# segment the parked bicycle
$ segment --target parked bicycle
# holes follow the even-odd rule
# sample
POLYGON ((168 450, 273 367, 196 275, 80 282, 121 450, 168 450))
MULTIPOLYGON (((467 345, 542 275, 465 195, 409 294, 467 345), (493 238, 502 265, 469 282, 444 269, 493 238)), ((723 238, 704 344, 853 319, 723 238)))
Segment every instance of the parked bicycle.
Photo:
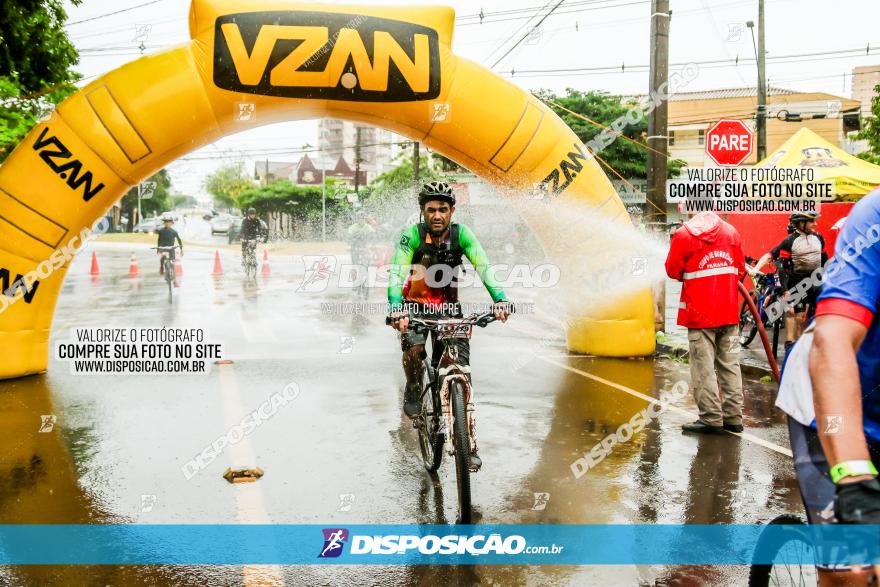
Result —
MULTIPOLYGON (((440 465, 444 448, 455 461, 458 501, 458 523, 469 524, 472 518, 470 474, 478 471, 478 467, 472 466, 470 456, 476 445, 474 432, 472 384, 469 377, 470 367, 459 363, 458 348, 455 344, 446 343, 442 354, 434 361, 430 360, 434 354, 426 349, 427 357, 423 362, 421 382, 422 392, 422 412, 413 419, 413 425, 418 431, 420 449, 424 467, 430 472, 436 472, 440 465)), ((431 347, 441 341, 467 340, 471 338, 474 325, 484 327, 496 320, 493 312, 482 313, 460 318, 431 320, 411 316, 409 326, 411 330, 431 332, 431 347)), ((386 317, 386 324, 391 324, 391 319, 386 317)))
MULTIPOLYGON (((779 337, 779 332, 783 322, 779 319, 771 322, 767 312, 769 305, 778 300, 782 294, 783 290, 778 273, 762 273, 754 279, 756 288, 752 291, 753 300, 760 313, 760 318, 766 330, 772 326, 773 332, 772 344, 775 353, 779 337)), ((747 304, 743 303, 741 309, 739 321, 740 329, 740 345, 746 347, 753 341, 758 331, 757 323, 747 304)), ((747 264, 753 265, 755 261, 752 257, 746 257, 747 264)))
POLYGON ((162 265, 164 278, 168 288, 168 292, 169 302, 171 302, 173 297, 173 284, 175 277, 175 268, 174 255, 173 253, 175 249, 182 249, 177 245, 176 246, 152 247, 152 249, 156 250, 162 257, 161 261, 162 265))

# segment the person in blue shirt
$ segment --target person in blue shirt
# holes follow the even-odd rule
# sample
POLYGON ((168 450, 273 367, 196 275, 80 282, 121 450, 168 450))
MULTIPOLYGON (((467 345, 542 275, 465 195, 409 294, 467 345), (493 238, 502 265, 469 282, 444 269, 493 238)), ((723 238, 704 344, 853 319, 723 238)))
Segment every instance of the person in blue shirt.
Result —
MULTIPOLYGON (((855 205, 836 243, 834 259, 826 266, 814 321, 787 357, 776 405, 789 415, 789 429, 796 472, 810 523, 880 523, 880 483, 877 479, 877 466, 880 462, 880 320, 877 315, 880 308, 880 190, 875 190, 855 205)), ((846 576, 837 578, 853 585, 867 584, 870 568, 820 568, 820 584, 828 584, 827 573, 846 572, 846 576)))

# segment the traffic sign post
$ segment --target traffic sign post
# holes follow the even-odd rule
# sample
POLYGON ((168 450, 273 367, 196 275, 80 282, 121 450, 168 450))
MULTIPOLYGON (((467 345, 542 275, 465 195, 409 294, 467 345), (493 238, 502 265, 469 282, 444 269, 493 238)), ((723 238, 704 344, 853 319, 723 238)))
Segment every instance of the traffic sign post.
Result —
POLYGON ((714 124, 706 134, 705 146, 707 155, 717 164, 721 166, 734 166, 739 165, 751 155, 754 147, 754 133, 743 121, 734 119, 723 119, 714 124))

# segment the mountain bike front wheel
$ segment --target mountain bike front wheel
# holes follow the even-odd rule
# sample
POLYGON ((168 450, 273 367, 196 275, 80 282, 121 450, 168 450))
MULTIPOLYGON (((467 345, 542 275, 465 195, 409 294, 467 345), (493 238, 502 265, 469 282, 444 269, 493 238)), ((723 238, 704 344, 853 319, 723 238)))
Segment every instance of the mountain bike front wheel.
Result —
POLYGON ((813 547, 808 538, 799 531, 805 527, 803 520, 793 515, 781 515, 768 523, 768 525, 782 525, 791 526, 791 532, 787 532, 784 540, 778 540, 778 533, 772 539, 765 531, 758 539, 757 550, 761 552, 773 552, 775 559, 785 562, 766 564, 753 564, 750 569, 748 587, 788 586, 815 587, 818 583, 818 573, 816 568, 813 547))
POLYGON ((739 340, 741 347, 747 347, 754 339, 758 331, 757 323, 749 308, 748 304, 744 303, 743 302, 740 314, 739 321, 740 333, 739 340))
POLYGON ((168 297, 170 303, 173 297, 173 285, 175 269, 173 261, 172 262, 170 258, 166 258, 164 262, 164 277, 167 285, 168 291, 168 297))
POLYGON ((464 389, 460 381, 451 381, 450 388, 450 406, 452 413, 453 424, 452 434, 456 471, 456 477, 458 489, 458 523, 470 525, 472 516, 471 506, 470 465, 470 447, 464 389))

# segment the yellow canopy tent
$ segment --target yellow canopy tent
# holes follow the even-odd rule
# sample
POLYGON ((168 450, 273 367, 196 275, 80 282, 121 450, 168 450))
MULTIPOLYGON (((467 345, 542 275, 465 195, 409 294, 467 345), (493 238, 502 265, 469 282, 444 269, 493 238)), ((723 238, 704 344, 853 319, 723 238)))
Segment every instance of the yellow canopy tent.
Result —
POLYGON ((805 126, 793 135, 771 155, 756 165, 756 167, 801 168, 814 168, 816 181, 832 181, 834 185, 834 193, 838 200, 856 200, 871 191, 880 184, 880 167, 853 156, 827 141, 805 126))

